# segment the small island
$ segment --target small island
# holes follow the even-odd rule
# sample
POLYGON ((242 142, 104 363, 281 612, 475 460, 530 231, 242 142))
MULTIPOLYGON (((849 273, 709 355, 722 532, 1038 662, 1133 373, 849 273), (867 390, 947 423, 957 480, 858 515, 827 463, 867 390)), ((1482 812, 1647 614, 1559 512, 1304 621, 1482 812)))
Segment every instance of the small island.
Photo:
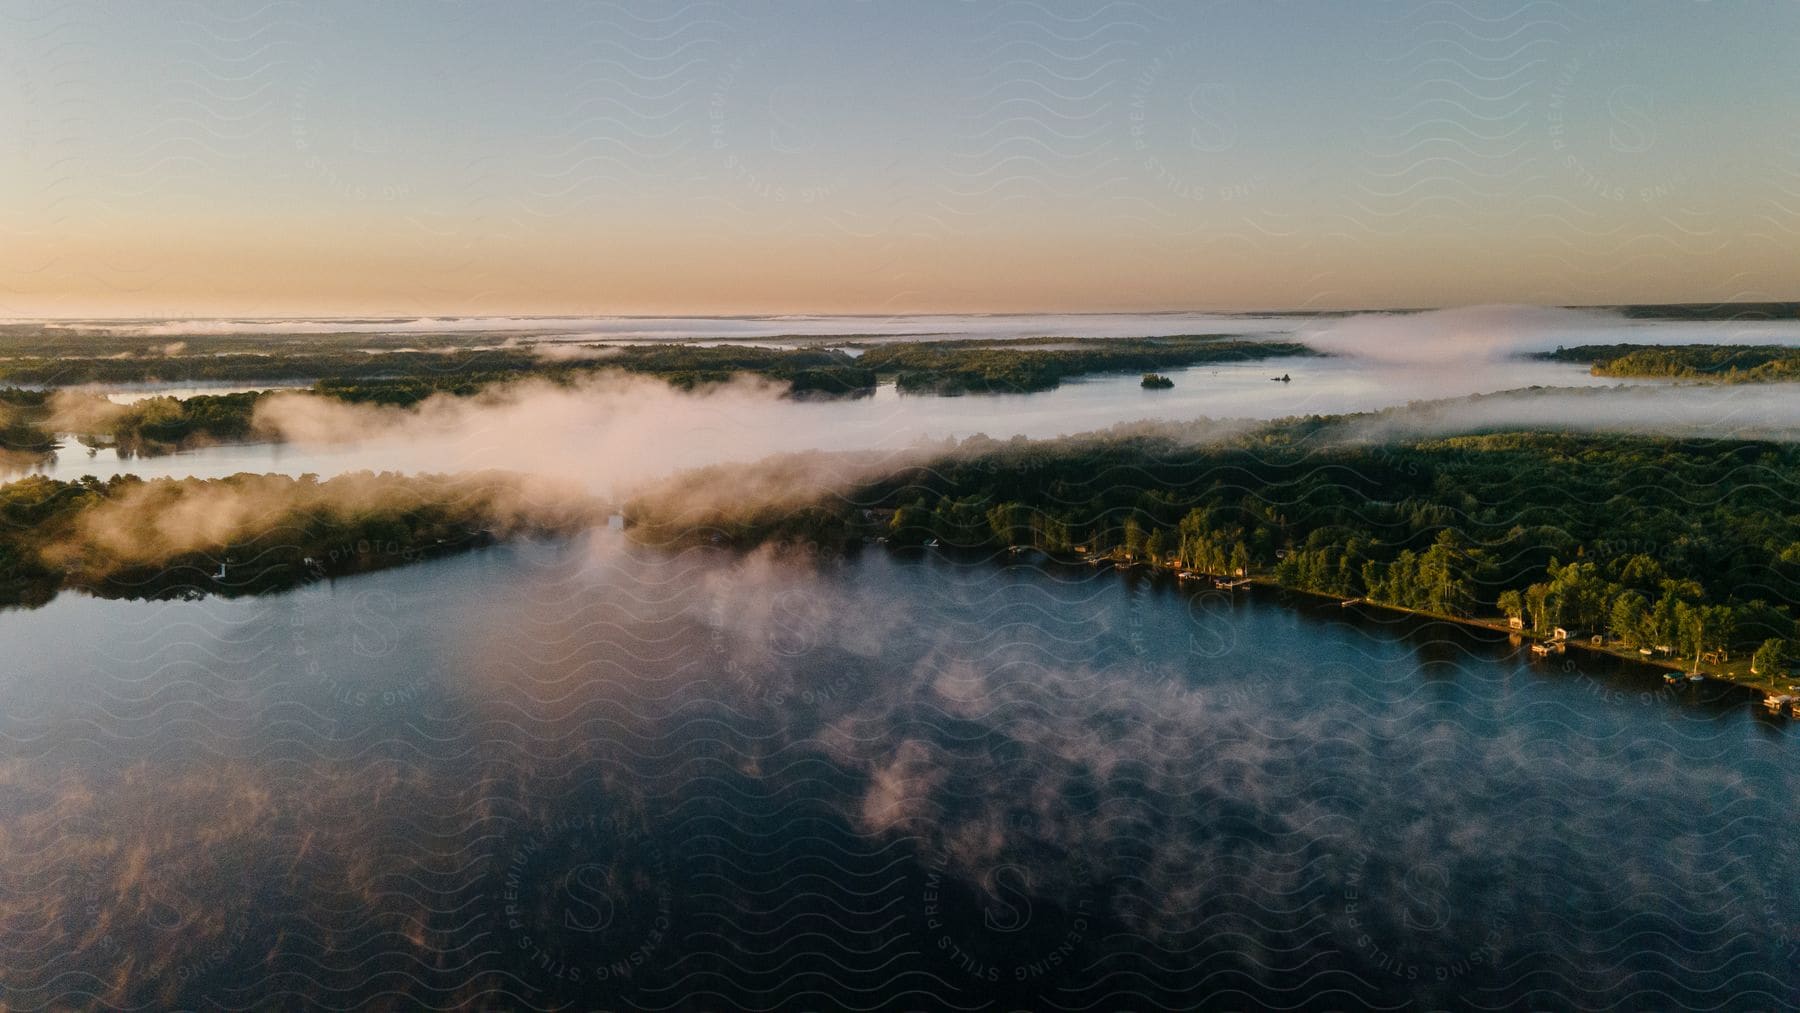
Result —
POLYGON ((1143 374, 1141 385, 1144 389, 1171 389, 1174 385, 1173 380, 1164 375, 1152 372, 1143 374))

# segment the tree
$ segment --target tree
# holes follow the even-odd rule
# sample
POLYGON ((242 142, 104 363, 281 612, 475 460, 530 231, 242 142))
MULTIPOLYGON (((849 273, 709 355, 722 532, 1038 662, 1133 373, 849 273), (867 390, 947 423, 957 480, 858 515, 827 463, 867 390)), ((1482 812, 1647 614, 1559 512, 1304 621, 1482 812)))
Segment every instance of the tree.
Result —
POLYGON ((1135 559, 1143 554, 1145 537, 1141 526, 1135 517, 1128 517, 1125 521, 1123 527, 1123 547, 1126 557, 1135 559))
POLYGON ((1680 631, 1680 613, 1684 606, 1673 592, 1667 592, 1657 603, 1648 622, 1647 634, 1653 646, 1670 646, 1678 638, 1680 631))
POLYGON ((1551 585, 1547 583, 1537 583, 1529 586, 1526 591, 1524 597, 1533 630, 1542 633, 1555 625, 1550 613, 1550 600, 1551 585))
POLYGON ((1612 636, 1634 646, 1644 646, 1646 642, 1646 628, 1649 615, 1649 605, 1647 600, 1640 592, 1627 590, 1615 598, 1610 614, 1610 624, 1612 636))
POLYGON ((1019 503, 1009 502, 995 505, 986 514, 990 529, 999 543, 1006 546, 1029 544, 1031 539, 1030 517, 1028 509, 1019 503))
POLYGON ((1660 564, 1654 558, 1641 554, 1635 554, 1627 559, 1621 568, 1619 579, 1624 585, 1650 590, 1658 588, 1661 581, 1665 579, 1665 574, 1660 564))
POLYGON ((1167 551, 1167 537, 1161 528, 1153 528, 1144 541, 1144 553, 1149 562, 1153 564, 1160 564, 1167 551))
POLYGON ((1474 610, 1475 602, 1473 576, 1483 563, 1482 555, 1464 548, 1461 537, 1452 529, 1444 528, 1439 533, 1432 547, 1420 557, 1416 591, 1425 609, 1449 615, 1468 615, 1474 610))
POLYGON ((1766 676, 1772 683, 1778 678, 1785 675, 1788 662, 1788 646, 1786 641, 1776 638, 1769 638, 1756 651, 1752 661, 1751 669, 1754 674, 1766 676))
POLYGON ((1508 589, 1498 596, 1497 604, 1502 613, 1510 619, 1522 619, 1524 615, 1524 602, 1520 591, 1508 589))
POLYGON ((1737 618, 1735 610, 1730 605, 1717 605, 1708 608, 1707 624, 1709 633, 1709 638, 1714 646, 1726 650, 1737 638, 1737 618))

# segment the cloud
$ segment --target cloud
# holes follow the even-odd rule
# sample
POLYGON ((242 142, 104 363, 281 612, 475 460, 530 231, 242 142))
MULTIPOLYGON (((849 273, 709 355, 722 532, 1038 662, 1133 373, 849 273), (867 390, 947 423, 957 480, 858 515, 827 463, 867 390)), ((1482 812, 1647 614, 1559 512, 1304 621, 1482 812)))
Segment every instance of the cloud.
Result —
POLYGON ((1502 429, 1529 430, 1564 430, 1704 438, 1800 441, 1800 403, 1793 384, 1661 384, 1582 389, 1533 388, 1458 399, 1415 403, 1377 413, 1348 417, 1337 434, 1358 441, 1387 441, 1502 429))
MULTIPOLYGON (((806 450, 839 439, 838 447, 858 447, 856 440, 819 427, 821 406, 787 399, 785 385, 748 376, 686 392, 655 378, 606 371, 566 387, 538 379, 494 387, 470 398, 439 394, 409 408, 355 404, 298 392, 277 393, 260 402, 253 422, 258 431, 304 448, 352 446, 355 460, 404 463, 409 470, 442 472, 496 468, 577 479, 599 494, 624 497, 655 479, 723 461, 756 461, 782 452, 806 450)), ((771 496, 788 491, 766 482, 760 489, 719 490, 722 496, 771 496)), ((782 482, 800 481, 792 471, 782 482)))
POLYGON ((540 476, 490 472, 438 477, 364 473, 341 475, 325 482, 274 475, 244 474, 217 480, 159 480, 133 485, 78 513, 72 531, 41 549, 46 559, 57 565, 92 568, 97 576, 120 564, 157 564, 188 553, 220 551, 221 547, 291 531, 297 540, 309 536, 303 529, 319 521, 353 526, 363 518, 423 510, 482 526, 502 537, 519 531, 579 529, 598 520, 597 505, 570 483, 540 476))
POLYGON ((1629 319, 1616 311, 1523 305, 1485 305, 1412 313, 1367 313, 1338 318, 1321 318, 1298 327, 1294 337, 1319 350, 1392 366, 1463 368, 1497 362, 1525 353, 1550 351, 1559 346, 1622 343, 1659 344, 1800 343, 1791 321, 1680 321, 1629 319))
POLYGON ((1472 306, 1468 307, 1408 314, 1378 313, 1323 320, 1300 329, 1297 335, 1303 342, 1319 350, 1389 364, 1414 365, 1464 365, 1497 361, 1528 351, 1547 351, 1561 345, 1589 343, 1578 335, 1623 328, 1625 320, 1614 313, 1533 306, 1472 306))

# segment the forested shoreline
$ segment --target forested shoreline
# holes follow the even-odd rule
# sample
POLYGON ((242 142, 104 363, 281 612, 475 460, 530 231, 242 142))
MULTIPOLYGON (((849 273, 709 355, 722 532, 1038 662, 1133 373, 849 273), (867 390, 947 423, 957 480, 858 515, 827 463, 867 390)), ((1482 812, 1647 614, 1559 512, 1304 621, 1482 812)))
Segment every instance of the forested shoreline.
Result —
POLYGON ((285 590, 317 579, 398 566, 516 536, 573 534, 605 519, 601 505, 564 487, 498 472, 445 476, 360 472, 321 481, 314 477, 241 474, 221 479, 146 479, 130 476, 64 482, 36 476, 0 486, 0 606, 39 606, 63 590, 80 590, 103 597, 160 598, 209 594, 240 595, 285 590))
POLYGON ((1720 345, 1710 344, 1662 345, 1612 344, 1563 347, 1536 357, 1553 361, 1591 364, 1591 375, 1624 378, 1686 379, 1728 383, 1800 382, 1800 348, 1776 345, 1720 345))
MULTIPOLYGON (((874 542, 995 554, 1017 549, 1267 582, 1292 589, 1487 623, 1517 618, 1528 635, 1556 631, 1699 662, 1706 671, 1742 679, 1752 658, 1767 677, 1800 634, 1800 447, 1772 442, 1514 432, 1368 443, 1350 438, 1359 416, 1264 423, 1203 441, 1152 428, 1052 441, 972 439, 870 474, 852 456, 814 453, 687 471, 638 496, 624 510, 633 537, 655 545, 793 543, 838 552, 874 542)), ((330 480, 243 475, 221 480, 25 479, 0 488, 0 602, 38 604, 63 588, 128 595, 279 590, 319 575, 389 565, 517 533, 568 534, 601 522, 600 506, 579 495, 528 493, 519 476, 415 477, 359 474, 330 480), (201 534, 173 542, 156 526, 165 520, 201 534), (376 553, 331 554, 343 544, 385 547, 376 553), (197 521, 214 515, 233 518, 223 527, 197 521)))
POLYGON ((1311 356, 1321 354, 1302 343, 1287 341, 1245 340, 1226 335, 1185 335, 1160 338, 1122 339, 1022 339, 999 342, 942 341, 892 343, 872 346, 857 361, 881 375, 894 375, 897 389, 910 393, 960 394, 973 393, 1027 393, 1055 389, 1064 379, 1099 373, 1135 373, 1213 363, 1252 361, 1265 358, 1311 356))
MULTIPOLYGON (((632 504, 627 514, 638 537, 657 544, 709 541, 740 546, 789 541, 838 550, 879 539, 895 546, 937 545, 981 552, 1031 549, 1223 576, 1245 574, 1294 589, 1459 618, 1501 622, 1515 615, 1528 633, 1547 636, 1558 628, 1633 648, 1660 648, 1718 674, 1741 677, 1758 650, 1773 659, 1800 635, 1800 447, 1763 442, 1521 432, 1425 439, 1377 445, 1342 443, 1335 419, 1269 425, 1220 444, 1199 446, 1166 436, 1125 435, 1046 443, 971 440, 938 459, 853 483, 847 491, 798 503, 724 507, 693 492, 734 481, 730 467, 693 474, 632 504)), ((802 475, 828 467, 814 454, 763 466, 802 475)))
POLYGON ((788 397, 853 397, 869 395, 882 378, 891 378, 902 392, 917 394, 1018 393, 1048 390, 1075 376, 1313 354, 1305 345, 1203 335, 1139 339, 1031 339, 1001 342, 895 342, 872 345, 859 357, 834 347, 772 348, 723 344, 556 345, 549 353, 529 348, 441 349, 280 348, 269 354, 223 351, 202 355, 146 349, 127 355, 23 356, 1 361, 0 392, 0 450, 39 455, 52 452, 63 433, 88 446, 112 446, 132 455, 151 455, 211 444, 273 439, 253 425, 258 402, 283 388, 341 401, 407 407, 437 395, 469 397, 527 378, 569 386, 612 372, 654 377, 686 391, 751 375, 784 386, 788 397), (269 383, 269 389, 178 397, 153 395, 122 406, 78 385, 143 382, 269 383))
POLYGON ((254 351, 231 345, 201 354, 180 343, 125 348, 105 355, 81 343, 76 350, 57 352, 34 343, 22 347, 27 354, 0 355, 0 385, 43 387, 145 383, 224 383, 279 386, 316 385, 320 392, 355 399, 410 403, 436 392, 464 393, 498 382, 530 376, 565 382, 605 368, 655 376, 681 387, 724 381, 746 373, 790 384, 796 392, 851 394, 874 386, 878 377, 898 377, 908 391, 1035 391, 1049 389, 1066 378, 1104 372, 1135 372, 1203 363, 1318 354, 1301 343, 1217 335, 1178 336, 1107 339, 1046 337, 997 341, 943 340, 849 342, 861 355, 817 341, 804 347, 769 347, 754 344, 671 342, 605 344, 562 342, 420 348, 349 347, 338 344, 285 343, 254 351))

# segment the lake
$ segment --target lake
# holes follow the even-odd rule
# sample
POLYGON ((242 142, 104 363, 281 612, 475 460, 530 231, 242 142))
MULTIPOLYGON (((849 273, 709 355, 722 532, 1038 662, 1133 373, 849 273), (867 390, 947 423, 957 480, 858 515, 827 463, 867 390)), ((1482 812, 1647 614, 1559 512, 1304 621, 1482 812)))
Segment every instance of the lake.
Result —
POLYGON ((1654 673, 1596 656, 1534 661, 1503 636, 1269 592, 1188 591, 1139 573, 877 551, 837 562, 701 551, 664 556, 605 533, 567 543, 523 543, 257 599, 127 602, 64 594, 44 608, 0 615, 0 910, 14 1005, 262 1006, 303 995, 324 1004, 759 1008, 857 1005, 1066 1008, 1402 1004, 1469 1007, 1787 1006, 1800 996, 1797 736, 1728 687, 1666 689, 1654 673))
MULTIPOLYGON (((1421 399, 1446 398, 1531 386, 1590 389, 1638 386, 1630 381, 1594 377, 1581 365, 1521 360, 1488 369, 1405 368, 1348 358, 1281 358, 1259 362, 1211 365, 1166 371, 1177 383, 1171 390, 1143 390, 1139 374, 1090 376, 1039 393, 950 397, 901 395, 890 381, 863 398, 793 401, 767 395, 754 405, 735 400, 728 411, 710 410, 702 397, 693 412, 662 412, 655 417, 660 472, 789 451, 822 450, 900 451, 923 442, 974 436, 1046 438, 1088 432, 1143 420, 1254 419, 1370 411, 1421 399)), ((363 442, 220 445, 153 457, 123 456, 113 448, 88 449, 70 440, 49 460, 14 468, 6 477, 35 473, 65 480, 87 475, 137 474, 146 477, 220 477, 241 472, 333 475, 356 470, 451 471, 488 467, 530 468, 604 478, 607 461, 590 453, 597 434, 631 408, 615 408, 599 395, 586 413, 564 412, 552 426, 470 425, 468 431, 389 441, 373 437, 363 442)), ((1764 391, 1717 388, 1711 417, 1731 418, 1736 401, 1764 391)))

